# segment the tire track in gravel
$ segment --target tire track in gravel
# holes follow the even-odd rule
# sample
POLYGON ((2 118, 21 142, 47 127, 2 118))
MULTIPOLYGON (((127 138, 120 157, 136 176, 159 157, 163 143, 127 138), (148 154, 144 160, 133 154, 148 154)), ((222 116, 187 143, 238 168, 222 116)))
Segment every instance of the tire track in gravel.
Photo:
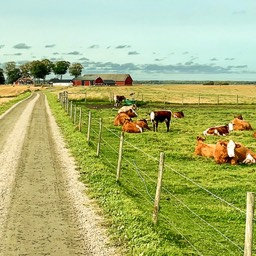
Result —
POLYGON ((0 256, 34 255, 41 255, 61 256, 70 255, 119 255, 115 249, 109 246, 104 230, 99 229, 98 222, 103 220, 95 216, 95 211, 89 207, 85 209, 84 205, 90 203, 81 192, 85 189, 77 180, 78 176, 74 171, 75 166, 68 153, 63 142, 59 137, 58 130, 43 94, 39 93, 32 97, 26 107, 21 106, 22 111, 16 121, 12 131, 4 142, 3 149, 0 154, 0 192, 1 196, 0 209, 0 256))

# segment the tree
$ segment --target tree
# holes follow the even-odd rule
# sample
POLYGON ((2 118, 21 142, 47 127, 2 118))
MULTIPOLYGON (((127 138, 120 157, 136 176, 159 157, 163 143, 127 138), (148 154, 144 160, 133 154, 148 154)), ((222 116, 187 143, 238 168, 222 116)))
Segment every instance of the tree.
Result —
POLYGON ((62 79, 62 75, 66 74, 68 69, 70 65, 70 62, 66 61, 58 61, 54 63, 52 69, 55 75, 60 75, 60 79, 62 79))
POLYGON ((21 77, 21 73, 20 69, 16 67, 16 63, 14 62, 7 62, 4 66, 4 71, 7 77, 7 82, 8 84, 12 84, 18 79, 21 77))
POLYGON ((31 76, 30 75, 31 64, 32 63, 28 62, 26 63, 25 63, 21 65, 20 66, 21 75, 23 78, 27 78, 31 76))
POLYGON ((40 61, 39 60, 31 62, 30 68, 30 72, 33 77, 37 79, 43 79, 45 82, 45 79, 46 75, 50 74, 49 70, 48 63, 43 60, 44 61, 40 61))
POLYGON ((5 84, 5 80, 4 73, 3 69, 0 68, 0 84, 5 84))
POLYGON ((80 75, 81 75, 83 68, 82 64, 78 63, 72 63, 69 68, 69 71, 70 75, 75 77, 75 78, 79 76, 80 75))

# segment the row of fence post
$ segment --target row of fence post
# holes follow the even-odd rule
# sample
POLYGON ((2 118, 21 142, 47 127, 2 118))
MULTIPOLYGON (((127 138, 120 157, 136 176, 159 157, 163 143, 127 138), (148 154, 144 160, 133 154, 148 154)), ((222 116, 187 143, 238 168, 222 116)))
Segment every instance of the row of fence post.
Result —
MULTIPOLYGON (((59 101, 68 105, 68 93, 67 91, 63 91, 65 92, 59 93, 59 101), (66 99, 63 101, 64 97, 66 99)), ((197 104, 200 105, 205 104, 201 102, 203 97, 206 97, 199 94, 197 104)), ((181 96, 181 103, 179 104, 184 105, 185 103, 185 98, 183 94, 181 96)), ((236 97, 235 102, 236 100, 235 104, 238 105, 239 103, 239 96, 237 95, 233 95, 236 97)), ((216 104, 219 105, 220 103, 220 95, 217 95, 216 104)), ((164 99, 164 104, 169 103, 171 103, 169 99, 169 101, 167 101, 167 96, 165 96, 164 99)), ((140 95, 142 103, 144 101, 143 94, 138 93, 138 95, 139 97, 140 95)), ((110 94, 110 99, 109 99, 112 103, 113 95, 114 94, 110 94)), ((67 105, 65 109, 68 109, 68 107, 67 105)), ((85 96, 86 98, 86 94, 85 92, 85 96)), ((85 101, 86 103, 86 99, 85 97, 85 101)), ((225 103, 227 103, 226 100, 225 103)), ((189 105, 189 102, 188 103, 189 105)))
MULTIPOLYGON (((255 201, 255 194, 252 192, 247 192, 246 211, 245 237, 244 248, 244 256, 252 256, 253 246, 253 228, 255 201)), ((158 220, 159 207, 161 194, 162 183, 164 168, 164 156, 165 156, 163 152, 160 152, 159 167, 157 183, 153 211, 152 220, 155 225, 157 224, 158 220)), ((121 177, 121 171, 123 151, 124 137, 124 132, 121 132, 119 147, 118 156, 117 168, 116 173, 116 181, 119 182, 121 177)), ((74 108, 72 101, 70 103, 70 107, 68 106, 69 104, 68 98, 64 95, 61 101, 59 97, 61 103, 65 109, 65 111, 70 113, 70 118, 76 125, 76 112, 77 114, 76 105, 74 108)), ((100 154, 103 121, 100 117, 99 124, 99 130, 97 148, 96 155, 99 156, 100 154)), ((90 141, 90 136, 92 116, 90 110, 88 116, 87 139, 88 144, 90 141)), ((82 118, 82 111, 80 107, 79 112, 78 128, 81 132, 82 118)))

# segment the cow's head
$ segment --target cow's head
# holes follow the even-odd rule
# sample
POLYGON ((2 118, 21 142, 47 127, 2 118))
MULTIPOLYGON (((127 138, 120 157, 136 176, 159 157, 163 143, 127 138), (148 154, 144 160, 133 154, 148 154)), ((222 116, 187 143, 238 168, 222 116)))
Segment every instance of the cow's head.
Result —
POLYGON ((229 131, 233 131, 234 129, 234 125, 231 123, 228 124, 228 129, 229 131))
POLYGON ((137 113, 132 109, 128 109, 130 110, 126 111, 126 114, 131 117, 137 117, 137 113))
POLYGON ((205 141, 205 138, 201 137, 202 136, 197 136, 197 140, 198 142, 202 142, 205 141))
POLYGON ((232 140, 230 140, 227 144, 227 151, 228 155, 230 158, 235 157, 235 153, 236 143, 232 140))

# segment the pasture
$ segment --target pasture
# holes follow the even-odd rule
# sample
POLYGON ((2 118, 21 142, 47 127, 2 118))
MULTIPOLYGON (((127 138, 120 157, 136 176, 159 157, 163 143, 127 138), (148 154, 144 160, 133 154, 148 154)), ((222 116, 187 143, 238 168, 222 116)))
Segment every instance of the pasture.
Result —
MULTIPOLYGON (((118 111, 109 102, 109 91, 118 88, 103 88, 99 87, 91 88, 75 88, 67 89, 77 93, 71 94, 73 110, 77 112, 81 109, 82 117, 82 132, 77 132, 77 121, 70 117, 70 108, 64 116, 64 110, 51 99, 51 104, 60 125, 65 133, 70 146, 78 162, 80 172, 83 181, 89 184, 91 196, 96 199, 109 219, 109 226, 111 234, 126 250, 126 255, 239 255, 243 254, 245 222, 246 194, 249 191, 255 192, 256 165, 240 164, 234 167, 228 164, 218 165, 211 159, 193 155, 197 136, 210 126, 226 124, 232 120, 235 115, 240 114, 251 123, 252 127, 256 128, 255 105, 249 99, 254 97, 255 86, 245 86, 247 88, 233 87, 235 94, 231 94, 232 86, 227 86, 221 95, 244 99, 248 104, 237 104, 236 100, 229 104, 198 104, 197 99, 200 90, 205 90, 205 86, 195 86, 192 91, 190 86, 146 86, 135 87, 123 89, 126 95, 132 90, 137 94, 142 94, 146 102, 138 101, 142 104, 137 111, 138 119, 147 118, 150 111, 158 109, 169 109, 173 111, 183 111, 186 117, 182 119, 172 119, 171 129, 167 134, 165 124, 160 124, 158 132, 148 131, 141 134, 129 134, 125 133, 120 181, 116 183, 116 173, 120 140, 121 128, 113 125, 113 121, 118 111), (152 224, 152 216, 159 164, 159 156, 162 151, 165 155, 162 195, 161 195, 159 216, 157 225, 152 224), (180 95, 180 89, 185 94, 189 94, 194 101, 189 104, 182 104, 163 102, 159 95, 180 95), (99 158, 96 155, 101 117, 103 126, 99 158), (92 115, 90 138, 89 142, 85 141, 88 134, 88 112, 92 115), (75 102, 79 90, 82 90, 82 94, 87 95, 86 101, 82 98, 75 102), (151 99, 148 93, 154 91, 151 99)), ((234 131, 227 137, 210 136, 206 138, 206 143, 214 143, 221 139, 232 139, 245 145, 256 152, 256 140, 253 136, 253 131, 234 131)), ((207 97, 214 99, 220 91, 219 87, 207 92, 207 97)))

